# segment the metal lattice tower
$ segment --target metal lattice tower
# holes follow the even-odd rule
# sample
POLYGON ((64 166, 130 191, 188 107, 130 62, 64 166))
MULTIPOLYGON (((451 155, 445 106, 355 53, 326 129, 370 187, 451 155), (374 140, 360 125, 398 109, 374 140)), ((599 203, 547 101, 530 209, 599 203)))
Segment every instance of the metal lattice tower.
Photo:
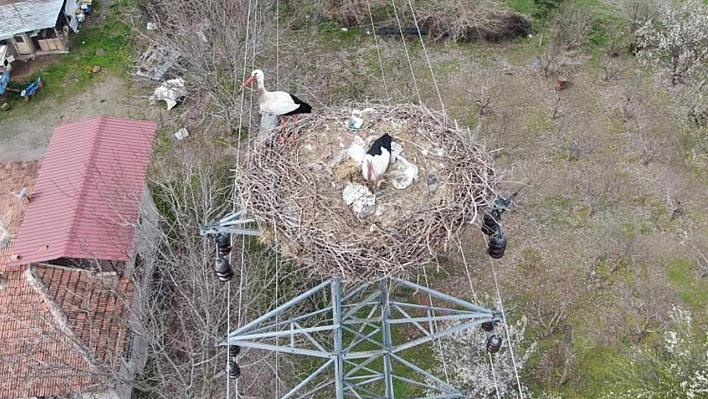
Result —
POLYGON ((408 281, 387 277, 375 283, 345 283, 338 278, 332 278, 305 292, 229 334, 219 345, 233 345, 306 356, 322 359, 322 364, 281 399, 324 397, 342 399, 346 397, 394 399, 394 381, 417 386, 427 392, 427 399, 463 398, 463 394, 455 388, 404 358, 401 353, 408 349, 486 322, 499 323, 502 317, 500 312, 489 310, 471 303, 408 281), (435 305, 420 305, 410 300, 416 291, 432 297, 435 305), (417 331, 416 338, 406 340, 404 334, 395 332, 411 326, 417 331), (311 298, 328 297, 327 305, 314 308, 311 298), (405 377, 394 371, 394 364, 397 370, 408 369, 407 375, 415 374, 417 379, 405 377), (454 322, 447 328, 436 329, 438 322, 454 322), (292 313, 297 309, 305 311, 298 315, 292 313))
MULTIPOLYGON (((395 278, 383 278, 376 282, 346 282, 337 276, 327 280, 228 334, 218 345, 239 349, 243 347, 299 355, 321 360, 320 365, 280 399, 299 399, 323 397, 369 399, 394 399, 394 383, 398 382, 418 387, 428 395, 416 399, 450 399, 465 397, 459 390, 404 358, 403 351, 466 329, 481 326, 486 332, 488 340, 500 340, 493 332, 494 326, 503 320, 502 312, 485 308, 475 304, 411 282, 395 278), (413 300, 416 294, 429 295, 430 303, 424 306, 413 300), (415 331, 415 337, 405 338, 410 331, 415 331), (406 377, 401 373, 404 368, 406 377)), ((259 235, 259 230, 247 227, 254 222, 242 210, 201 229, 201 234, 207 236, 222 234, 259 235)))

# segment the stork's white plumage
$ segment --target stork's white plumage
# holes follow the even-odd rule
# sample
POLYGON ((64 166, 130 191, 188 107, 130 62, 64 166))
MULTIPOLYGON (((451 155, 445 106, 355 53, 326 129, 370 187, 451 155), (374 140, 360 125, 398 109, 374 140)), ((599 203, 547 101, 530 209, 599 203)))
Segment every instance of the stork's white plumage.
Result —
POLYGON ((377 185, 378 185, 380 177, 387 171, 391 158, 391 145, 392 139, 390 135, 384 134, 375 141, 364 157, 362 165, 362 173, 365 179, 372 182, 377 185))
MULTIPOLYGON (((270 92, 265 89, 264 78, 264 74, 262 70, 258 69, 253 71, 250 77, 245 81, 241 87, 243 89, 256 81, 259 98, 259 106, 261 113, 269 113, 280 117, 283 128, 283 134, 281 137, 281 144, 285 138, 286 116, 292 116, 296 125, 297 121, 297 114, 304 113, 311 113, 312 107, 291 94, 281 91, 270 92)), ((294 133, 291 137, 291 142, 294 142, 294 133)))

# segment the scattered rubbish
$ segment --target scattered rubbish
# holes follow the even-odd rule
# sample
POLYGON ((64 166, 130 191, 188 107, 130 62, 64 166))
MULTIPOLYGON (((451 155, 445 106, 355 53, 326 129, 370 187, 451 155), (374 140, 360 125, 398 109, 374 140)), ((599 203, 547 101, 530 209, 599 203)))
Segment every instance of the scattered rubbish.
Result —
POLYGON ((357 183, 349 182, 343 191, 343 198, 346 204, 351 206, 353 211, 356 213, 359 218, 365 218, 375 213, 376 211, 376 198, 367 187, 357 183))
POLYGON ((361 128, 363 124, 363 119, 356 116, 352 115, 348 123, 348 125, 349 129, 353 130, 357 130, 361 128))
POLYGON ((141 55, 138 67, 137 75, 159 81, 164 75, 174 64, 181 54, 179 51, 153 45, 141 55))
POLYGON ((157 30, 157 24, 153 22, 148 22, 146 27, 148 31, 153 31, 157 30))
POLYGON ((20 94, 23 98, 25 102, 29 102, 33 96, 45 86, 44 82, 41 77, 38 77, 36 81, 28 85, 20 94))
POLYGON ((542 62, 540 60, 536 60, 531 63, 531 65, 534 67, 542 67, 542 62))
POLYGON ((209 43, 209 39, 208 37, 211 33, 211 26, 210 21, 206 20, 202 23, 198 25, 198 29, 196 30, 196 34, 199 39, 203 42, 205 43, 209 43))
POLYGON ((351 146, 347 150, 348 155, 357 165, 361 165, 363 161, 366 151, 365 147, 366 143, 364 139, 359 136, 354 136, 351 146))
POLYGON ((6 68, 0 76, 0 94, 2 94, 5 92, 10 80, 10 74, 11 68, 6 68))
POLYGON ((0 110, 5 111, 7 111, 11 109, 11 106, 6 102, 5 102, 0 106, 0 110))
POLYGON ((400 153, 397 157, 396 169, 389 173, 389 179, 394 187, 400 190, 408 188, 418 176, 418 167, 406 160, 400 153))
POLYGON ((559 77, 556 81, 555 86, 555 90, 558 91, 565 89, 567 87, 567 83, 568 79, 565 77, 559 77))
POLYGON ((167 111, 175 107, 178 100, 187 95, 187 91, 184 87, 184 81, 180 78, 168 80, 155 90, 154 94, 150 97, 150 101, 153 105, 162 100, 167 103, 167 111))
POLYGON ((348 32, 348 28, 344 27, 340 29, 342 32, 348 32))
POLYGON ((403 147, 397 142, 393 141, 391 144, 391 163, 394 163, 399 155, 403 152, 403 147))
POLYGON ((189 133, 187 129, 185 128, 180 128, 174 135, 175 138, 179 140, 183 140, 189 136, 189 133))
POLYGON ((437 176, 433 175, 429 175, 427 181, 429 192, 434 193, 437 188, 438 184, 438 180, 437 176))
POLYGON ((367 108, 363 110, 356 109, 352 110, 352 114, 347 124, 348 128, 352 130, 356 130, 361 129, 364 121, 362 117, 365 114, 374 110, 371 108, 367 108))
POLYGON ((101 66, 94 66, 91 71, 93 72, 91 73, 99 73, 101 70, 102 69, 101 66))

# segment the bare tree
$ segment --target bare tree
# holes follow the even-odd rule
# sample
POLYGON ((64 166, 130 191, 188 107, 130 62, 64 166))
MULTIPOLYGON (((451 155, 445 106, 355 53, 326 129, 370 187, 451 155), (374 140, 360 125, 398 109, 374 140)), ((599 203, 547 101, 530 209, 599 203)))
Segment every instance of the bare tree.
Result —
POLYGON ((262 55, 264 44, 274 36, 273 18, 267 17, 268 4, 239 0, 231 1, 207 0, 200 2, 197 8, 193 2, 182 0, 175 1, 165 0, 144 1, 138 2, 138 9, 126 16, 137 36, 144 43, 159 51, 176 52, 179 56, 164 78, 183 77, 188 94, 185 100, 183 123, 192 127, 200 127, 204 130, 222 129, 232 131, 238 130, 243 108, 239 87, 246 75, 255 67, 262 67, 255 65, 256 58, 262 55), (156 26, 156 30, 145 30, 148 21, 156 26))

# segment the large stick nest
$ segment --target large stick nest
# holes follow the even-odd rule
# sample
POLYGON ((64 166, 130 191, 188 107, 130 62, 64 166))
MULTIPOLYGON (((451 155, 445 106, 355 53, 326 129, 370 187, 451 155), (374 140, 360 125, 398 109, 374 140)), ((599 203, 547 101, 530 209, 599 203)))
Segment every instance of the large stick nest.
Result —
POLYGON ((354 132, 346 127, 352 107, 319 109, 317 114, 300 120, 296 129, 299 136, 295 146, 278 144, 274 139, 253 139, 236 170, 235 177, 242 207, 257 221, 264 237, 271 242, 277 241, 279 250, 313 273, 357 279, 370 279, 382 276, 400 276, 414 272, 452 239, 459 235, 464 226, 474 221, 481 207, 486 207, 493 194, 495 176, 490 155, 475 144, 467 131, 456 128, 455 124, 439 113, 418 106, 407 105, 393 107, 377 106, 372 112, 364 114, 365 123, 360 131, 354 132), (419 167, 418 179, 407 189, 399 190, 384 182, 377 192, 376 201, 379 212, 361 220, 342 199, 342 190, 351 181, 364 183, 359 166, 346 158, 347 150, 356 135, 369 136, 369 141, 388 132, 394 141, 402 145, 405 158, 419 167))

